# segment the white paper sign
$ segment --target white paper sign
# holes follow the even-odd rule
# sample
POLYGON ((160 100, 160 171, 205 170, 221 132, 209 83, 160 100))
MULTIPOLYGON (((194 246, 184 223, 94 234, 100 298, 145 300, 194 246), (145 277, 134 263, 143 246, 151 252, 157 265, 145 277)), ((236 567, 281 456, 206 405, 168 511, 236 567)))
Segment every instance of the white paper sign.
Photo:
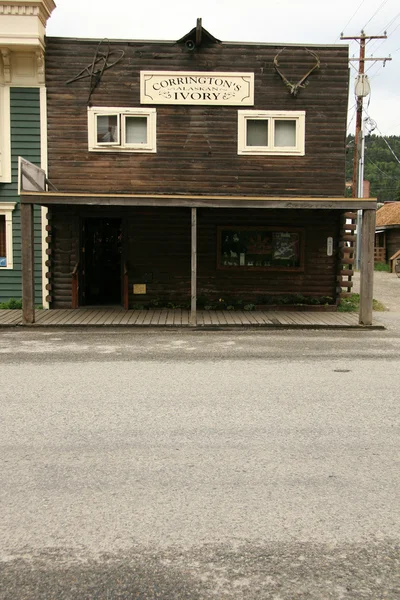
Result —
POLYGON ((252 106, 254 102, 254 73, 194 72, 140 71, 141 87, 141 104, 152 104, 223 105, 252 106))

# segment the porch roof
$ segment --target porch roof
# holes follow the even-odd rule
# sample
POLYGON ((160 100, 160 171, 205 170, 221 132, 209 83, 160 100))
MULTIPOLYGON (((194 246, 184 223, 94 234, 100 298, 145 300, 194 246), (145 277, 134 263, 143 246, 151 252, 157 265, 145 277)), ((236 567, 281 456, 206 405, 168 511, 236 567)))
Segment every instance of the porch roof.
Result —
POLYGON ((331 197, 315 196, 251 196, 178 194, 130 194, 58 192, 44 192, 22 191, 21 196, 21 204, 37 204, 46 206, 57 205, 123 206, 152 206, 183 207, 194 208, 199 207, 222 208, 265 208, 298 209, 321 209, 330 210, 334 209, 354 211, 360 209, 368 209, 377 210, 377 198, 348 198, 340 196, 331 197))

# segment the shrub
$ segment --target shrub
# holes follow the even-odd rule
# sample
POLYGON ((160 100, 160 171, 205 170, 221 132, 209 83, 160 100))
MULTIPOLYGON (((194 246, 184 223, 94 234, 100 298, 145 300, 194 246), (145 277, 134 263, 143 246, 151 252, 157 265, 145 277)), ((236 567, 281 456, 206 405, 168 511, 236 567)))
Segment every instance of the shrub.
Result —
POLYGON ((22 299, 15 299, 13 298, 8 301, 3 303, 0 303, 0 309, 22 309, 22 299))
MULTIPOLYGON (((360 303, 360 295, 356 293, 352 293, 348 298, 343 298, 338 306, 337 310, 340 312, 358 312, 360 303)), ((386 310, 383 304, 375 299, 373 299, 373 311, 384 311, 386 310)))
POLYGON ((374 268, 375 271, 380 271, 389 272, 390 270, 390 265, 385 263, 380 262, 376 262, 378 263, 375 263, 374 268))

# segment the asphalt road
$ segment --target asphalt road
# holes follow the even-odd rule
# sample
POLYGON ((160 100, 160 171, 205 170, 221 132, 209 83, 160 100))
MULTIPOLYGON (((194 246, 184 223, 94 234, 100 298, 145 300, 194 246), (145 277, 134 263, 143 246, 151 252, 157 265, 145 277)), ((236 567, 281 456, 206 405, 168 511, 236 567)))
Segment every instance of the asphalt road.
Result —
POLYGON ((5 330, 0 332, 1 393, 0 398, 0 600, 53 600, 166 599, 367 599, 400 598, 399 407, 400 335, 397 327, 385 331, 189 332, 138 332, 130 330, 5 330))

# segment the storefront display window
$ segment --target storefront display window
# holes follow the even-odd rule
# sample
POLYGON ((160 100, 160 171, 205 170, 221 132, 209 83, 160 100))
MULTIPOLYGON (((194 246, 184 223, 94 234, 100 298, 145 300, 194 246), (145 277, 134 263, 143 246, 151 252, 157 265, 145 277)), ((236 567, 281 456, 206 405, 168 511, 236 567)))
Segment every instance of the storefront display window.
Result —
POLYGON ((233 268, 255 270, 253 269, 272 270, 280 269, 291 270, 303 270, 303 256, 304 234, 302 229, 294 228, 260 228, 254 227, 236 228, 218 227, 218 268, 225 269, 233 268))

